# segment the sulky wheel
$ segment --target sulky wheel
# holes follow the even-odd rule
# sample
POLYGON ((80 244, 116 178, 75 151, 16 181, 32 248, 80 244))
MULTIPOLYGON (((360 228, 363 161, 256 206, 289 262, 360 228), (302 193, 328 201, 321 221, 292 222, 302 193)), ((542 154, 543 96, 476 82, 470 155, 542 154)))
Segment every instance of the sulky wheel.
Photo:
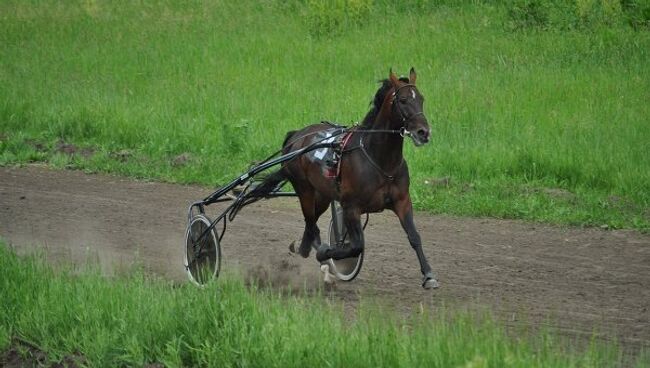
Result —
POLYGON ((220 245, 214 227, 204 234, 205 231, 210 226, 211 222, 205 215, 200 214, 192 217, 186 230, 185 235, 185 239, 184 264, 190 280, 201 287, 219 276, 221 257, 220 245), (203 233, 204 237, 200 238, 203 233))
MULTIPOLYGON (((333 200, 331 207, 332 209, 332 220, 331 218, 328 234, 330 247, 341 247, 350 246, 346 228, 343 222, 343 211, 339 203, 333 200)), ((357 257, 350 258, 339 260, 329 259, 328 263, 330 267, 330 271, 340 280, 345 281, 352 281, 360 272, 363 261, 364 252, 363 252, 357 257)))

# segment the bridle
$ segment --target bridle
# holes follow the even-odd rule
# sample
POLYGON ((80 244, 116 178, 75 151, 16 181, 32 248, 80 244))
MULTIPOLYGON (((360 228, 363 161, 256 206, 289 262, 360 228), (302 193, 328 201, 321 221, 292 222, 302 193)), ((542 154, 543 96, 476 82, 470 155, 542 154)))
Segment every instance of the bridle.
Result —
MULTIPOLYGON (((411 87, 415 88, 415 85, 407 83, 395 89, 392 95, 392 104, 391 109, 393 114, 397 114, 402 125, 399 130, 369 130, 364 133, 387 133, 398 134, 403 138, 407 136, 411 136, 412 134, 406 127, 406 122, 417 116, 425 114, 421 111, 407 116, 399 106, 399 101, 397 100, 399 91, 407 87, 411 87)), ((391 175, 384 171, 379 164, 376 163, 368 153, 363 142, 363 134, 359 141, 359 147, 362 152, 371 165, 391 182, 395 179, 395 174, 391 175)), ((403 157, 398 169, 405 163, 403 157)))
POLYGON ((422 110, 414 114, 407 116, 399 106, 398 95, 399 97, 399 91, 407 87, 411 87, 415 88, 414 84, 407 83, 400 86, 392 93, 392 113, 398 116, 402 126, 399 130, 399 132, 402 137, 409 136, 412 134, 406 127, 406 122, 412 119, 417 116, 425 114, 422 110))

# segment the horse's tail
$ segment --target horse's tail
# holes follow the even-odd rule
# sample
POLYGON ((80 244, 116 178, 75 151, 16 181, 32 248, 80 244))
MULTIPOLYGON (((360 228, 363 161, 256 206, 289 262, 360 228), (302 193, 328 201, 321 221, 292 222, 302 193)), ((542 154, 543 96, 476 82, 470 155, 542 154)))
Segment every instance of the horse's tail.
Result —
POLYGON ((290 143, 294 143, 293 142, 289 142, 291 138, 292 138, 294 134, 298 132, 298 130, 293 130, 295 131, 288 131, 286 135, 282 145, 283 149, 285 147, 290 143))

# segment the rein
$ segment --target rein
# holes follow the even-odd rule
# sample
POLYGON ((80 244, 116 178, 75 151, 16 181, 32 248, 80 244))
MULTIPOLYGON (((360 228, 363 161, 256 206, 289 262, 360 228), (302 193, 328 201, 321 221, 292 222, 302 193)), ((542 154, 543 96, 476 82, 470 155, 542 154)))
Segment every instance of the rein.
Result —
MULTIPOLYGON (((394 175, 390 175, 385 172, 380 166, 380 165, 375 162, 368 153, 365 148, 365 146, 363 143, 363 137, 360 137, 359 147, 362 152, 367 159, 370 164, 385 177, 390 181, 394 181, 395 177, 394 175)), ((400 169, 403 165, 405 161, 403 158, 402 159, 399 166, 398 166, 396 171, 400 169)))

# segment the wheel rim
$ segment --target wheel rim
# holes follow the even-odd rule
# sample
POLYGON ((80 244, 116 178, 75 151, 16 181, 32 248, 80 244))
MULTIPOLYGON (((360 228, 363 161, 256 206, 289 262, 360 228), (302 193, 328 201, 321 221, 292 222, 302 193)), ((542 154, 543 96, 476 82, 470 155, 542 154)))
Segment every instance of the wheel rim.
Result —
POLYGON ((217 277, 219 272, 220 264, 220 247, 214 229, 212 229, 198 242, 192 241, 199 237, 210 225, 210 220, 206 217, 202 215, 196 215, 191 221, 186 231, 185 244, 185 268, 191 281, 198 285, 204 285, 217 277))
MULTIPOLYGON (((359 256, 340 260, 329 259, 330 270, 339 280, 346 281, 351 281, 357 276, 360 271, 362 265, 364 252, 362 252, 359 256)), ((342 212, 341 206, 336 203, 335 206, 335 214, 337 217, 337 229, 334 228, 335 225, 333 219, 330 220, 329 233, 329 244, 332 246, 350 246, 349 241, 345 241, 347 231, 343 225, 342 212), (338 233, 341 239, 336 239, 336 235, 338 233), (344 244, 339 244, 342 243, 341 238, 344 242, 344 244)))

